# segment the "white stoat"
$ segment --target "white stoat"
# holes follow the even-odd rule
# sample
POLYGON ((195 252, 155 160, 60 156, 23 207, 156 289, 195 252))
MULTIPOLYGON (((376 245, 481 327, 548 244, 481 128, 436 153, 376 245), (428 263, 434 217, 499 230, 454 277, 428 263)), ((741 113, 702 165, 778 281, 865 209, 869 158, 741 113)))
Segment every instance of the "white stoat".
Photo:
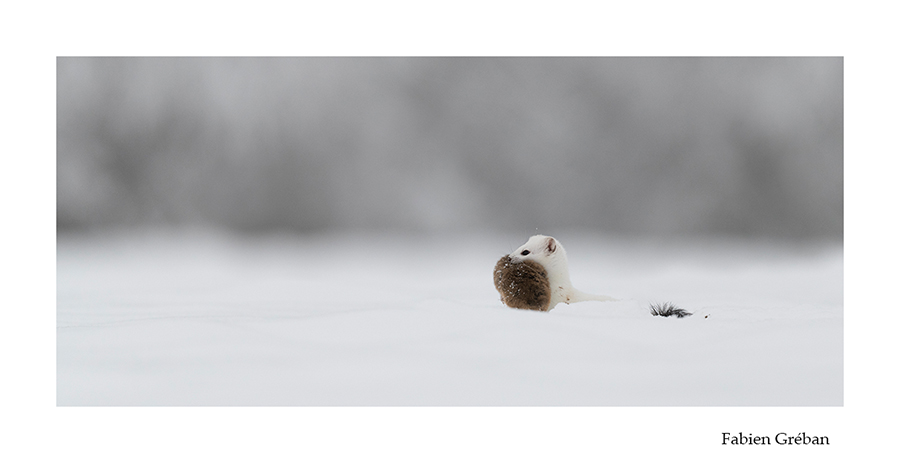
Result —
POLYGON ((541 235, 534 235, 526 243, 507 256, 513 263, 530 261, 535 262, 544 267, 549 281, 550 299, 546 310, 550 310, 560 303, 571 303, 587 301, 617 301, 613 297, 589 294, 574 288, 570 280, 566 251, 558 240, 552 237, 541 235))

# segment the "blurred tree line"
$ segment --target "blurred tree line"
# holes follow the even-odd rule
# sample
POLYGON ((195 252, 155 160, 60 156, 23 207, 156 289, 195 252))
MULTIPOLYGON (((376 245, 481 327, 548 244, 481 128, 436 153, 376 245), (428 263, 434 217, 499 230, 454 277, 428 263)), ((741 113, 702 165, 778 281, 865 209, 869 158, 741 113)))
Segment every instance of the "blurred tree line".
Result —
POLYGON ((57 222, 59 231, 162 225, 201 225, 245 231, 283 229, 303 232, 343 229, 459 230, 580 228, 613 233, 680 235, 702 233, 840 240, 843 234, 843 63, 841 58, 59 58, 57 62, 57 222))

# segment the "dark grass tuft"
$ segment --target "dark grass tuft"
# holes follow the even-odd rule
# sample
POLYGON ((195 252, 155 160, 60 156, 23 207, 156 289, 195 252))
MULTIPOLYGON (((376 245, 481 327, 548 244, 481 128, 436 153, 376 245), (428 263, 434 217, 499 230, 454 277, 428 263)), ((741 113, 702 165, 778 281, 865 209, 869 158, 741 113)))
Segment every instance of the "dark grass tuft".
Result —
POLYGON ((692 313, 686 311, 669 302, 667 302, 660 304, 650 303, 650 310, 652 315, 666 317, 675 316, 679 318, 687 317, 692 315, 692 313))

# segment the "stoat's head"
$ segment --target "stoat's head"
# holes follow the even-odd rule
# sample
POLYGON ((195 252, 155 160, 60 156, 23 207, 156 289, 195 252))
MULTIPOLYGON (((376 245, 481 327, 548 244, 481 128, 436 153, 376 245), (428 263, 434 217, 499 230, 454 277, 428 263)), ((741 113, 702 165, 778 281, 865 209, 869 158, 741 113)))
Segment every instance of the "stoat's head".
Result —
POLYGON ((566 263, 566 256, 564 248, 555 238, 542 235, 534 235, 523 245, 508 256, 514 261, 518 261, 533 260, 547 267, 554 266, 553 264, 566 263))

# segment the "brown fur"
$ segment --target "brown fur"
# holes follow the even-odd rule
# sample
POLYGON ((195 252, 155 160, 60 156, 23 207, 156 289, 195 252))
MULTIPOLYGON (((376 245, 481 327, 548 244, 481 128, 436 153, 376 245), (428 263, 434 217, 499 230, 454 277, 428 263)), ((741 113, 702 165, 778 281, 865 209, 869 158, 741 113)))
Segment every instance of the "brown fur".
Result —
POLYGON ((531 260, 520 262, 513 262, 508 255, 501 258, 497 263, 494 270, 494 284, 500 294, 501 300, 504 304, 512 308, 544 311, 548 311, 551 297, 549 280, 545 268, 540 264, 531 260))

